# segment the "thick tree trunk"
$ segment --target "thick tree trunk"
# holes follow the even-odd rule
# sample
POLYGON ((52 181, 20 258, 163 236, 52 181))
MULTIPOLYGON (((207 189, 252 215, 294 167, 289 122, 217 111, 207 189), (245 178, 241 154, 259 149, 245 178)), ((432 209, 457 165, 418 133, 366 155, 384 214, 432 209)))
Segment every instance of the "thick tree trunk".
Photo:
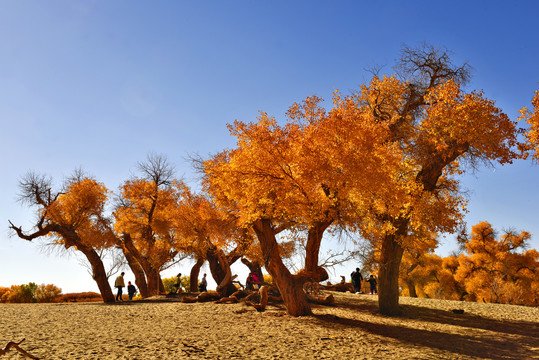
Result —
POLYGON ((201 257, 197 257, 197 261, 196 262, 191 269, 190 274, 190 287, 189 292, 194 292, 198 291, 198 278, 200 271, 201 268, 204 263, 205 260, 201 257))
POLYGON ((222 251, 217 249, 214 247, 208 250, 207 254, 207 258, 212 276, 220 289, 219 292, 224 294, 224 296, 229 296, 237 290, 235 286, 233 285, 231 276, 226 276, 231 272, 230 268, 230 264, 226 261, 226 257, 222 251))
POLYGON ((382 240, 382 245, 380 259, 379 284, 379 312, 382 314, 391 316, 400 314, 399 301, 399 285, 398 281, 399 277, 399 269, 403 254, 403 248, 397 243, 395 234, 385 236, 382 240))
POLYGON ((149 296, 152 296, 159 295, 161 291, 160 286, 162 282, 160 278, 159 272, 158 270, 153 268, 154 267, 148 267, 145 272, 146 272, 149 296))
POLYGON ((311 280, 315 282, 323 281, 328 279, 328 274, 324 271, 320 271, 321 269, 318 264, 319 260, 319 252, 322 239, 323 235, 325 231, 331 224, 333 220, 326 220, 328 221, 318 222, 309 228, 307 242, 306 246, 305 269, 308 273, 311 273, 313 277, 311 280))
POLYGON ((415 286, 415 282, 411 279, 407 279, 406 282, 407 287, 409 292, 409 296, 412 297, 417 297, 416 287, 415 286))
POLYGON ((142 298, 146 298, 150 296, 149 295, 148 288, 144 271, 140 263, 136 258, 128 249, 125 245, 124 242, 120 242, 121 248, 130 268, 133 273, 135 277, 135 283, 142 298))
POLYGON ((283 263, 279 253, 278 244, 270 220, 265 219, 256 221, 252 226, 259 240, 264 258, 266 268, 273 278, 280 292, 287 309, 288 314, 292 316, 297 316, 310 315, 312 312, 305 293, 303 290, 303 282, 292 275, 283 263))
POLYGON ((164 284, 162 280, 162 278, 159 271, 158 275, 158 279, 159 293, 162 294, 166 292, 164 284))
POLYGON ((76 247, 85 255, 89 262, 92 268, 92 276, 98 287, 104 302, 109 303, 115 302, 115 297, 110 286, 102 260, 95 250, 80 244, 76 247))
POLYGON ((147 290, 148 288, 147 297, 157 295, 162 291, 164 292, 164 287, 162 283, 161 279, 159 275, 159 270, 154 268, 148 260, 143 256, 140 253, 133 243, 133 242, 129 234, 124 234, 124 245, 131 254, 139 263, 142 267, 146 276, 147 290))

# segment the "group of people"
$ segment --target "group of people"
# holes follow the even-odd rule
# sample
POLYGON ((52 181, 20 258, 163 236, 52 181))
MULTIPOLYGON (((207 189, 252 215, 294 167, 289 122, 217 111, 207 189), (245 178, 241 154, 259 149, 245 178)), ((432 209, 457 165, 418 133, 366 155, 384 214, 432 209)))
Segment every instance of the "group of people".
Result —
MULTIPOLYGON (((366 279, 363 278, 359 268, 356 268, 351 274, 351 278, 354 290, 357 294, 361 292, 361 282, 364 281, 369 283, 370 287, 370 294, 377 294, 377 280, 372 274, 366 279)), ((124 278, 125 272, 122 272, 116 279, 114 285, 117 289, 116 301, 123 301, 122 297, 125 284, 124 278)), ((257 274, 251 271, 246 281, 246 290, 255 290, 260 282, 260 280, 257 274)), ((129 301, 133 299, 137 292, 136 287, 129 280, 127 289, 129 301)), ((204 273, 203 277, 198 287, 199 292, 207 292, 207 284, 206 273, 204 273)), ((181 272, 177 276, 178 280, 175 286, 177 291, 181 288, 181 272)))
MULTIPOLYGON (((115 280, 114 287, 117 288, 117 294, 115 300, 118 301, 123 301, 123 289, 125 286, 125 282, 124 278, 125 272, 122 272, 115 280)), ((137 291, 136 287, 129 280, 128 282, 127 289, 129 301, 134 299, 132 298, 136 295, 137 291)), ((207 284, 206 273, 205 273, 198 287, 199 292, 207 292, 207 284)), ((180 272, 177 276, 177 283, 174 284, 175 290, 174 292, 178 292, 181 287, 181 278, 182 274, 180 272)))
MULTIPOLYGON (((125 287, 124 277, 125 273, 126 272, 122 272, 116 279, 115 281, 115 285, 114 285, 117 289, 116 301, 123 301, 122 294, 123 296, 123 287, 125 287)), ((129 281, 127 286, 128 296, 129 300, 132 300, 135 295, 136 295, 137 291, 136 287, 129 281)))
MULTIPOLYGON (((206 292, 207 290, 207 277, 206 279, 207 274, 205 272, 201 281, 198 286, 199 293, 200 292, 206 292)), ((178 281, 174 284, 174 288, 171 292, 171 294, 174 293, 182 292, 181 287, 181 278, 182 274, 180 273, 176 276, 178 281)))
MULTIPOLYGON (((351 278, 354 290, 357 294, 361 292, 361 283, 364 279, 361 273, 359 268, 355 268, 357 269, 351 273, 351 278)), ((377 294, 377 280, 372 274, 364 281, 369 283, 370 285, 370 294, 377 294)))

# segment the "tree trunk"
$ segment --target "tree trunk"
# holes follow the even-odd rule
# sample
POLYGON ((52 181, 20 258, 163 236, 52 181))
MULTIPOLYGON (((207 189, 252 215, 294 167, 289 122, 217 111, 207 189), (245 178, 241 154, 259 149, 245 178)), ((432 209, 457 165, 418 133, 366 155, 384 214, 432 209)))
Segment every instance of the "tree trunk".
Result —
POLYGON ((403 254, 403 248, 396 241, 397 237, 396 233, 383 237, 380 259, 379 284, 379 313, 392 316, 400 314, 399 301, 399 285, 398 281, 399 277, 399 269, 403 254))
POLYGON ((297 316, 310 315, 312 312, 305 293, 303 290, 303 282, 295 278, 289 271, 283 263, 279 253, 279 249, 271 223, 269 219, 257 220, 253 225, 254 230, 260 243, 265 263, 266 268, 273 278, 280 292, 287 309, 288 314, 292 316, 297 316))
POLYGON ((227 273, 231 272, 230 268, 230 264, 226 260, 226 258, 223 252, 214 247, 207 250, 207 258, 212 276, 217 284, 221 289, 225 296, 229 296, 237 290, 232 282, 232 278, 229 276, 226 284, 222 283, 227 277, 227 273))
POLYGON ((415 286, 415 282, 411 279, 410 278, 406 280, 406 284, 409 292, 409 296, 412 297, 417 297, 416 287, 415 286))
POLYGON ((146 298, 150 296, 149 295, 148 288, 144 271, 140 263, 136 258, 128 249, 125 245, 124 242, 120 241, 120 246, 127 261, 129 266, 135 277, 135 283, 142 298, 146 298))
POLYGON ((80 244, 76 247, 85 255, 89 262, 92 268, 92 276, 98 287, 104 302, 109 303, 115 302, 115 297, 110 286, 102 260, 95 250, 80 244))
POLYGON ((194 292, 198 291, 198 278, 200 271, 200 269, 204 263, 205 260, 201 257, 197 257, 197 261, 196 262, 191 269, 190 274, 190 287, 189 292, 194 292))
POLYGON ((323 235, 325 231, 331 224, 333 220, 325 220, 327 221, 318 222, 311 226, 308 231, 308 235, 306 247, 305 268, 306 271, 313 274, 313 278, 312 281, 317 282, 323 281, 328 279, 328 275, 327 272, 321 272, 318 265, 319 259, 319 252, 322 239, 323 235))
POLYGON ((148 286, 148 290, 149 296, 159 295, 160 293, 160 283, 162 283, 159 275, 159 271, 150 266, 145 272, 146 272, 148 286))
POLYGON ((164 287, 160 278, 158 269, 155 269, 151 264, 145 257, 141 255, 137 248, 135 246, 129 234, 124 234, 124 245, 131 254, 139 263, 142 267, 144 271, 146 278, 147 287, 148 291, 147 296, 151 296, 158 295, 161 289, 164 293, 164 287))

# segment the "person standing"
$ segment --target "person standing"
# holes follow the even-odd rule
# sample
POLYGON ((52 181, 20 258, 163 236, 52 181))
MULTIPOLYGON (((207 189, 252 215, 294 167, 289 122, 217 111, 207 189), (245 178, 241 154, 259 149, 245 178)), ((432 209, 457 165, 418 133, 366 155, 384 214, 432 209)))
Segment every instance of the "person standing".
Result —
POLYGON ((351 278, 354 290, 356 293, 360 293, 361 291, 361 281, 363 281, 363 278, 359 268, 355 268, 357 269, 355 271, 351 273, 351 278))
POLYGON ((369 282, 370 286, 370 294, 377 294, 377 281, 371 273, 370 277, 365 281, 369 282))
POLYGON ((122 298, 122 288, 125 287, 124 277, 125 273, 123 271, 116 279, 115 281, 115 285, 113 285, 117 288, 117 292, 116 301, 123 301, 122 298))
POLYGON ((202 292, 206 292, 207 290, 207 283, 206 274, 205 272, 199 286, 199 291, 202 292))
POLYGON ((135 295, 137 291, 135 286, 129 281, 128 284, 127 288, 129 299, 130 300, 132 300, 135 295))

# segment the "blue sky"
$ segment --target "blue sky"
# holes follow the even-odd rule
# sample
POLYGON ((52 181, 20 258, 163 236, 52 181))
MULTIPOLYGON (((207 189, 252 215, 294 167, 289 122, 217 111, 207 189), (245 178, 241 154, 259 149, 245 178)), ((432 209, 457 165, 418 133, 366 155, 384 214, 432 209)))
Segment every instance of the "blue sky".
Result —
MULTIPOLYGON (((280 118, 291 103, 315 94, 329 100, 334 89, 346 92, 355 90, 371 76, 366 70, 379 65, 389 73, 404 44, 414 46, 422 41, 452 49, 456 63, 469 62, 474 69, 468 89, 480 89, 512 118, 516 120, 519 108, 529 105, 534 90, 539 89, 539 33, 536 20, 539 4, 535 1, 407 1, 364 2, 356 1, 156 1, 21 1, 0 2, 0 156, 2 167, 0 192, 0 287, 30 282, 54 283, 66 292, 98 289, 76 258, 46 253, 36 240, 31 243, 9 236, 8 219, 28 229, 33 219, 33 213, 16 202, 19 178, 30 170, 50 175, 60 184, 62 178, 80 166, 113 190, 136 171, 136 162, 145 160, 147 153, 165 154, 177 168, 177 174, 194 184, 195 177, 185 158, 188 153, 210 154, 235 144, 225 126, 235 120, 254 121, 260 109, 280 118)), ((537 186, 539 167, 527 160, 510 166, 481 169, 475 174, 463 177, 463 186, 469 190, 469 226, 483 220, 491 222, 496 229, 514 228, 535 234, 530 247, 539 248, 539 193, 537 186)), ((453 238, 447 236, 438 252, 444 255, 456 248, 453 238)), ((348 268, 344 268, 334 276, 349 274, 348 268)), ((187 273, 188 265, 179 270, 187 273)))

